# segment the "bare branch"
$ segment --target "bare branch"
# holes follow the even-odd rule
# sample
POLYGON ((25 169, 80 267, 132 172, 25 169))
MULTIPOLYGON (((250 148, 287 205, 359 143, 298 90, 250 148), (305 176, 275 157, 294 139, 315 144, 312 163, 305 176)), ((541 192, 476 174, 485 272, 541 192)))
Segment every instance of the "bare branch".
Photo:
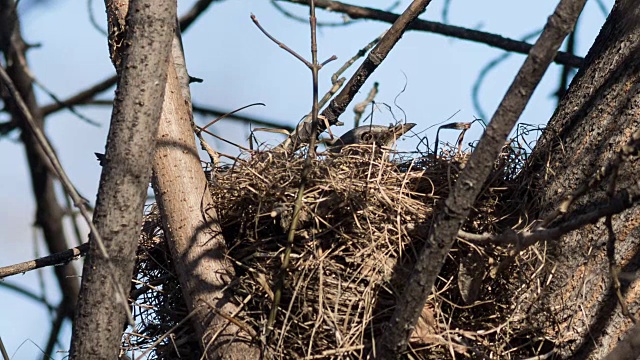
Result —
MULTIPOLYGON (((57 101, 52 104, 46 105, 41 108, 43 116, 45 116, 71 106, 85 103, 92 99, 98 94, 107 90, 116 84, 117 76, 113 76, 74 95, 62 101, 57 101)), ((204 13, 211 3, 218 0, 198 0, 187 13, 179 19, 180 31, 186 31, 198 17, 204 13)))
POLYGON ((504 97, 475 150, 462 171, 442 209, 437 215, 427 237, 427 243, 421 252, 408 282, 389 322, 389 326, 378 343, 375 356, 382 359, 388 359, 398 357, 407 345, 409 337, 417 321, 440 270, 462 224, 465 220, 493 167, 494 162, 501 150, 512 128, 517 121, 564 39, 574 26, 587 0, 561 0, 554 12, 550 17, 543 31, 504 97))
POLYGON ((359 103, 354 106, 354 111, 355 115, 354 122, 354 129, 360 125, 360 120, 365 111, 367 106, 373 102, 378 92, 379 84, 378 82, 375 82, 372 88, 369 92, 365 100, 359 103))
MULTIPOLYGON (((54 182, 57 173, 49 156, 56 157, 51 148, 42 146, 42 140, 46 138, 44 134, 44 117, 40 114, 34 91, 33 80, 26 56, 27 46, 22 39, 16 5, 13 0, 1 0, 0 5, 0 49, 4 54, 6 67, 5 80, 8 79, 10 83, 5 91, 1 91, 4 103, 12 118, 5 130, 9 130, 13 126, 17 126, 21 129, 20 138, 24 145, 30 173, 32 189, 36 205, 35 223, 42 231, 49 253, 59 252, 70 248, 63 227, 64 211, 59 204, 54 182)), ((76 304, 79 288, 79 283, 76 270, 73 266, 54 267, 54 272, 64 298, 67 309, 67 316, 71 317, 76 304)))
POLYGON ((355 73, 347 83, 341 92, 330 102, 329 106, 322 111, 321 116, 327 121, 319 122, 315 127, 310 119, 306 119, 297 127, 293 141, 287 142, 288 148, 285 150, 290 150, 294 149, 303 143, 308 143, 315 138, 327 128, 327 125, 336 125, 338 118, 345 110, 348 105, 361 88, 364 83, 383 61, 409 26, 427 6, 431 0, 414 0, 405 11, 382 37, 379 42, 369 54, 355 73))
POLYGON ((26 289, 21 286, 3 280, 0 284, 0 288, 8 289, 28 298, 36 302, 40 303, 46 307, 48 311, 53 311, 57 308, 48 302, 44 296, 37 294, 30 290, 26 289))
POLYGON ((186 13, 181 16, 179 20, 180 30, 184 31, 192 25, 198 17, 204 13, 213 2, 221 2, 221 0, 197 0, 193 5, 186 13))
MULTIPOLYGON (((231 120, 236 120, 247 123, 252 124, 269 127, 280 129, 284 129, 292 132, 294 128, 292 126, 272 120, 262 119, 251 116, 244 115, 238 114, 234 114, 227 117, 231 120)), ((193 112, 199 113, 203 115, 216 116, 222 116, 228 113, 227 111, 218 109, 217 108, 200 105, 193 105, 193 112)))
POLYGON ((251 18, 254 23, 262 33, 275 43, 280 47, 295 57, 309 68, 313 66, 309 61, 289 47, 285 44, 281 42, 267 32, 261 25, 257 19, 256 15, 251 14, 251 18))
MULTIPOLYGON (((498 35, 471 29, 434 22, 418 19, 409 25, 409 29, 429 32, 442 35, 481 43, 508 51, 517 53, 528 54, 533 45, 527 43, 511 39, 498 35)), ((315 6, 334 12, 343 13, 354 19, 368 19, 381 21, 389 23, 394 23, 400 15, 389 12, 371 8, 351 5, 336 1, 326 0, 318 0, 315 6)), ((583 64, 583 58, 564 52, 558 52, 554 59, 556 63, 575 67, 578 68, 583 64)), ((309 0, 285 0, 293 3, 307 5, 309 0)))
POLYGON ((98 94, 105 91, 115 85, 117 78, 118 77, 114 75, 68 98, 45 106, 41 107, 41 111, 44 117, 63 108, 71 107, 75 105, 83 104, 92 99, 98 94))
POLYGON ((127 297, 123 297, 123 287, 129 287, 133 270, 144 204, 151 173, 151 166, 167 76, 167 70, 176 23, 176 1, 132 0, 125 9, 118 8, 115 2, 107 2, 110 16, 110 43, 112 54, 119 76, 118 90, 116 95, 95 211, 88 255, 84 265, 80 295, 74 319, 70 359, 111 358, 117 356, 125 312, 129 311, 127 297), (114 13, 127 9, 126 25, 113 18, 114 13), (116 291, 110 286, 105 286, 104 279, 111 276, 116 291), (99 241, 98 232, 104 237, 105 241, 99 241), (124 303, 124 312, 118 301, 124 303), (104 301, 115 297, 117 301, 104 301), (119 38, 127 44, 116 42, 119 38))
POLYGON ((0 267, 0 279, 10 276, 49 266, 57 266, 65 264, 86 253, 89 247, 88 242, 81 245, 58 253, 56 253, 36 259, 8 266, 0 267))

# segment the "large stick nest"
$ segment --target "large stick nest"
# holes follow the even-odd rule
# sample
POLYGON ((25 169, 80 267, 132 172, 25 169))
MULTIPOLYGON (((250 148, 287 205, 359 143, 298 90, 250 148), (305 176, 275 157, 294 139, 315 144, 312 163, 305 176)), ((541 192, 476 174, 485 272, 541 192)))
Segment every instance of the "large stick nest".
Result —
MULTIPOLYGON (((468 153, 444 152, 438 155, 412 154, 401 159, 396 153, 391 161, 377 149, 356 149, 342 153, 326 155, 311 162, 305 182, 301 212, 292 243, 287 240, 305 161, 304 157, 271 152, 262 152, 235 163, 210 170, 211 190, 237 278, 229 288, 241 310, 234 318, 250 330, 266 358, 366 358, 393 311, 396 300, 402 293, 414 262, 426 239, 432 217, 440 208, 468 157, 468 153), (273 326, 266 331, 275 293, 282 293, 273 326), (281 265, 289 247, 290 263, 284 271, 281 265)), ((460 239, 454 245, 414 332, 408 357, 420 359, 463 357, 484 358, 516 358, 545 353, 547 342, 531 338, 532 330, 525 319, 539 289, 531 275, 544 261, 544 249, 535 249, 521 254, 505 272, 491 278, 487 271, 505 258, 507 249, 484 243, 460 239)), ((185 317, 187 312, 164 238, 158 213, 156 209, 150 211, 144 228, 132 292, 138 327, 125 337, 123 350, 145 349, 185 317)), ((512 197, 523 188, 516 176, 523 163, 522 153, 506 146, 464 229, 468 233, 499 233, 510 227, 522 226, 521 211, 522 199, 512 197)), ((188 323, 175 330, 152 351, 152 358, 199 358, 198 340, 188 323)))

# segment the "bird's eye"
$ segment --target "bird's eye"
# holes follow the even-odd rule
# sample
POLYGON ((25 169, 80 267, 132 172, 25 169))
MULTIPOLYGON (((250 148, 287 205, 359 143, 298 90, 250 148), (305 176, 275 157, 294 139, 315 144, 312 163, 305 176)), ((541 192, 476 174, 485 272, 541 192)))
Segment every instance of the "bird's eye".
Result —
POLYGON ((373 139, 373 136, 371 132, 366 132, 361 135, 361 142, 366 143, 371 143, 373 139))

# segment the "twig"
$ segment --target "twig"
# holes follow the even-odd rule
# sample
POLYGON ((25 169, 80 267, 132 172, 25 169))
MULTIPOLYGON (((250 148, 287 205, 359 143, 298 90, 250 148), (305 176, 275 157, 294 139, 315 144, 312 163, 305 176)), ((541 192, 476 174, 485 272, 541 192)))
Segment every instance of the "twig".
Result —
MULTIPOLYGON (((304 192, 313 160, 316 157, 315 148, 317 137, 313 136, 310 140, 306 159, 302 168, 300 176, 300 184, 296 196, 291 224, 288 230, 287 243, 277 280, 275 286, 273 303, 266 326, 264 330, 264 336, 267 337, 273 329, 274 324, 281 297, 287 270, 289 266, 290 257, 295 236, 302 207, 304 192)), ((317 53, 317 41, 316 37, 317 25, 317 20, 315 14, 314 0, 311 0, 309 21, 311 33, 311 50, 312 58, 311 63, 305 59, 300 59, 311 70, 312 76, 312 106, 310 122, 315 129, 319 123, 318 84, 318 74, 323 65, 330 61, 336 59, 335 55, 330 58, 321 64, 318 62, 317 53)), ((270 36, 261 28, 264 33, 275 42, 280 43, 270 36)), ((259 25, 252 14, 252 18, 258 27, 259 25)), ((294 56, 298 55, 290 51, 294 56)))
POLYGON ((587 213, 568 216, 569 221, 563 222, 552 228, 546 229, 538 229, 531 232, 522 232, 517 234, 512 230, 508 230, 495 237, 484 235, 471 236, 467 233, 459 232, 458 236, 472 241, 491 242, 497 244, 515 244, 516 248, 511 251, 509 257, 492 270, 492 276, 507 268, 518 253, 535 244, 542 241, 551 241, 560 239, 565 234, 583 227, 587 224, 594 223, 604 217, 608 217, 617 214, 632 207, 640 201, 640 195, 630 195, 625 190, 616 196, 612 197, 608 200, 607 204, 587 213))
MULTIPOLYGON (((98 94, 110 88, 116 84, 117 78, 115 75, 107 79, 64 100, 41 107, 42 114, 45 116, 73 105, 79 105, 88 101, 95 97, 98 94)), ((217 0, 198 0, 184 16, 179 19, 180 31, 186 31, 200 15, 204 13, 210 4, 217 0)))
POLYGON ((382 338, 378 340, 374 356, 383 359, 391 359, 399 356, 408 344, 408 340, 461 226, 467 217, 486 180, 493 168, 494 161, 499 154, 511 130, 522 113, 532 94, 558 50, 564 39, 573 27, 587 0, 561 0, 548 21, 543 32, 532 49, 508 90, 491 120, 477 147, 470 157, 465 167, 460 174, 441 210, 436 216, 428 234, 426 244, 422 250, 382 338))
MULTIPOLYGON (((61 103, 62 101, 50 90, 34 76, 29 71, 28 75, 31 79, 34 84, 35 84, 52 99, 53 99, 55 103, 61 103)), ((97 122, 78 112, 72 104, 67 104, 65 107, 73 114, 78 118, 83 121, 91 125, 96 126, 100 126, 100 123, 97 122)))
POLYGON ((114 75, 68 98, 64 100, 56 101, 55 103, 43 106, 41 109, 43 116, 49 115, 61 109, 76 105, 82 104, 92 99, 96 95, 110 88, 117 83, 117 77, 114 75))
MULTIPOLYGON (((263 119, 245 115, 236 114, 229 116, 229 120, 237 120, 246 123, 269 127, 280 129, 284 129, 288 131, 294 131, 293 127, 287 124, 278 122, 273 120, 263 119)), ((207 116, 222 116, 228 113, 228 111, 214 108, 202 105, 195 105, 194 103, 192 112, 207 116)), ((113 106, 113 100, 96 100, 90 99, 85 102, 77 104, 75 105, 90 105, 113 106)))
POLYGON ((375 97, 378 93, 379 83, 375 82, 367 97, 361 102, 355 105, 353 110, 355 114, 354 123, 354 128, 360 126, 360 120, 367 106, 374 101, 375 97))
POLYGON ((57 266, 65 264, 80 256, 84 256, 90 247, 88 242, 76 247, 57 253, 46 256, 36 259, 8 266, 0 267, 0 279, 10 276, 49 266, 57 266))
MULTIPOLYGON (((229 118, 241 121, 247 123, 263 126, 281 129, 284 129, 288 131, 293 131, 293 127, 287 124, 278 122, 273 120, 262 119, 251 116, 236 114, 234 114, 229 118)), ((228 113, 227 111, 201 105, 193 104, 193 112, 199 113, 204 115, 215 116, 221 116, 228 113)))
MULTIPOLYGON (((270 2, 272 6, 273 6, 284 16, 296 21, 306 23, 308 22, 308 19, 296 15, 288 11, 278 3, 281 0, 271 0, 270 2)), ((330 22, 323 22, 316 25, 319 27, 340 27, 349 25, 353 23, 351 20, 344 16, 342 21, 330 22)))
MULTIPOLYGON (((416 0, 410 4, 406 11, 398 18, 387 32, 382 37, 378 43, 368 55, 355 73, 350 79, 342 90, 331 102, 328 107, 322 111, 321 116, 326 119, 326 123, 322 122, 315 124, 306 120, 299 124, 294 135, 294 139, 285 150, 289 151, 294 150, 302 143, 309 143, 311 138, 315 138, 326 129, 327 125, 336 125, 338 118, 345 110, 348 105, 361 88, 364 83, 383 61, 409 26, 427 6, 431 0, 416 0)), ((320 0, 321 3, 327 4, 326 0, 320 0)))
POLYGON ((1 281, 0 284, 0 288, 5 288, 14 291, 19 294, 24 296, 45 306, 49 312, 55 311, 56 307, 49 303, 46 298, 42 295, 38 295, 33 292, 13 283, 5 281, 1 281))
POLYGON ((77 207, 87 223, 93 235, 101 254, 105 259, 109 265, 110 269, 109 273, 114 286, 119 296, 116 301, 121 304, 125 311, 128 321, 133 325, 134 322, 126 300, 127 298, 121 285, 116 281, 113 269, 113 265, 107 252, 101 237, 92 221, 92 217, 86 205, 86 200, 82 198, 73 185, 60 163, 48 140, 41 129, 37 126, 22 97, 9 77, 4 68, 0 66, 0 79, 15 102, 17 107, 21 113, 37 141, 40 145, 67 193, 73 200, 75 206, 77 207))
POLYGON ((58 343, 58 339, 62 325, 65 319, 66 310, 64 302, 61 302, 58 306, 55 317, 53 321, 51 329, 44 352, 45 356, 52 359, 51 355, 52 356, 56 343, 58 343))
POLYGON ((205 129, 198 126, 196 126, 196 133, 199 135, 203 132, 209 135, 218 139, 219 140, 245 151, 250 152, 251 150, 247 148, 232 142, 205 129))
POLYGON ((180 30, 183 31, 190 27, 197 18, 204 13, 213 2, 221 2, 221 0, 197 0, 193 5, 186 13, 181 16, 179 20, 180 30))
POLYGON ((87 0, 87 10, 89 17, 90 22, 94 29, 98 32, 106 37, 108 36, 108 35, 107 31, 100 26, 97 21, 94 15, 92 7, 93 3, 93 0, 87 0))
MULTIPOLYGON (((475 110, 480 118, 485 118, 487 117, 480 103, 480 94, 484 92, 481 91, 481 87, 483 84, 485 79, 491 71, 508 58, 512 55, 511 51, 506 53, 503 53, 487 63, 480 71, 472 87, 472 100, 475 110)), ((536 37, 540 34, 541 30, 536 30, 529 33, 522 37, 522 42, 536 37)))
MULTIPOLYGON (((340 76, 352 65, 360 58, 364 57, 380 40, 380 39, 384 33, 383 34, 374 39, 343 64, 331 77, 332 86, 319 101, 318 107, 322 109, 344 84, 346 78, 340 76)), ((294 136, 288 136, 286 140, 277 146, 277 148, 282 148, 286 149, 291 147, 294 136)), ((330 127, 325 124, 325 125, 332 139, 333 137, 330 127)), ((302 121, 307 121, 312 116, 310 112, 302 121)), ((290 132, 294 132, 292 128, 290 132)))
MULTIPOLYGON (((355 55, 348 60, 332 75, 331 80, 334 85, 338 81, 338 77, 342 75, 345 71, 359 59, 365 56, 375 45, 379 43, 379 42, 386 32, 386 31, 379 36, 373 40, 364 47, 358 51, 355 55)), ((325 105, 322 103, 321 107, 325 105)))
POLYGON ((261 25, 257 19, 256 15, 251 14, 251 18, 254 23, 262 33, 275 43, 281 48, 288 52, 302 62, 308 67, 310 68, 314 65, 307 60, 302 56, 290 48, 285 44, 279 41, 267 32, 261 25))
MULTIPOLYGON (((418 19, 409 25, 408 30, 418 30, 481 43, 508 51, 524 54, 528 54, 533 46, 528 43, 511 39, 498 35, 471 29, 418 19)), ((343 13, 354 19, 368 19, 381 21, 389 23, 394 23, 400 15, 380 10, 366 7, 355 6, 336 1, 326 0, 316 0, 316 6, 333 12, 343 13)), ((554 58, 554 62, 579 68, 585 59, 565 52, 558 52, 554 58)), ((285 0, 294 3, 304 5, 308 5, 308 0, 285 0)))
POLYGON ((202 130, 206 129, 217 122, 221 120, 247 108, 250 107, 257 105, 266 106, 264 103, 254 103, 242 107, 237 109, 223 114, 219 116, 215 119, 208 123, 204 126, 201 127, 202 130))
POLYGON ((0 336, 0 354, 2 354, 4 360, 10 360, 10 358, 7 352, 3 342, 0 336))

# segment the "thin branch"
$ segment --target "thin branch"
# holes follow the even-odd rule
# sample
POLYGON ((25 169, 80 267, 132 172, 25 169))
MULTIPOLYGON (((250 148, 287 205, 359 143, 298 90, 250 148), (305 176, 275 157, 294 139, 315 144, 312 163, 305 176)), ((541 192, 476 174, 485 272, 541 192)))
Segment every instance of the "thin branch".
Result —
MULTIPOLYGON (((294 14, 288 11, 282 6, 278 2, 281 0, 271 0, 270 3, 284 16, 296 21, 303 23, 308 23, 308 19, 294 14)), ((355 23, 346 17, 343 17, 342 21, 330 22, 318 22, 317 25, 319 27, 340 27, 350 25, 355 23)))
POLYGON ((58 343, 58 339, 63 323, 65 319, 64 303, 61 303, 58 307, 55 317, 52 323, 52 326, 46 346, 44 350, 44 359, 53 359, 52 357, 56 343, 58 343))
MULTIPOLYGON (((492 60, 487 63, 479 72, 479 74, 474 83, 472 87, 472 100, 475 111, 480 118, 487 118, 486 114, 482 108, 480 100, 480 94, 482 94, 481 87, 484 83, 486 78, 491 71, 504 61, 509 58, 512 54, 511 52, 507 52, 501 54, 492 60)), ((536 30, 522 37, 522 40, 525 41, 533 38, 538 36, 541 32, 541 30, 536 30)))
MULTIPOLYGON (((406 10, 383 36, 342 90, 319 115, 326 120, 315 124, 307 118, 298 126, 294 135, 294 140, 282 145, 287 150, 295 150, 301 143, 308 143, 315 138, 327 128, 327 125, 335 125, 339 117, 345 110, 354 97, 359 91, 364 83, 384 60, 403 34, 408 28, 425 9, 431 0, 414 0, 406 10)), ((319 0, 318 2, 328 6, 327 0, 319 0)))
POLYGON ((584 183, 570 194, 564 196, 563 200, 560 204, 557 209, 548 214, 543 221, 536 226, 545 228, 559 216, 567 212, 571 205, 590 190, 595 188, 610 176, 615 177, 611 184, 615 184, 615 178, 622 163, 636 156, 640 153, 640 129, 637 129, 632 135, 626 144, 620 148, 614 158, 604 166, 597 171, 584 183))
POLYGON ((20 286, 6 281, 2 281, 4 282, 0 282, 0 288, 5 288, 15 292, 28 298, 39 303, 40 303, 46 307, 48 311, 53 311, 57 308, 51 304, 42 296, 36 294, 30 290, 28 290, 20 286))
POLYGON ((93 28, 98 32, 106 37, 108 36, 108 34, 106 30, 101 27, 98 23, 97 19, 95 18, 92 5, 93 5, 93 0, 87 0, 87 10, 90 22, 93 28))
POLYGON ((198 17, 204 13, 213 2, 221 2, 221 0, 197 0, 193 5, 186 13, 181 16, 179 20, 180 30, 184 31, 192 25, 198 17))
MULTIPOLYGON (((508 51, 524 54, 528 54, 533 45, 498 35, 471 29, 434 22, 418 19, 409 25, 409 30, 418 30, 481 43, 508 51)), ((400 15, 389 12, 371 8, 351 5, 337 1, 325 0, 317 0, 315 6, 334 12, 343 13, 354 19, 368 19, 381 21, 389 23, 393 23, 398 19, 400 15)), ((579 68, 585 59, 565 52, 558 52, 554 59, 554 62, 579 68)), ((308 5, 308 0, 285 0, 292 3, 308 5)))
POLYGON ((81 91, 74 95, 64 100, 56 101, 55 103, 47 105, 41 107, 41 111, 44 117, 61 109, 83 104, 92 99, 98 94, 105 91, 115 85, 118 77, 114 75, 86 89, 81 91))
POLYGON ((257 105, 266 106, 264 103, 256 103, 248 105, 242 107, 226 113, 218 116, 213 120, 200 128, 205 129, 206 129, 221 120, 227 117, 229 117, 237 113, 238 112, 243 110, 249 107, 257 105))
POLYGON ((11 359, 8 354, 5 347, 3 342, 0 336, 0 353, 3 357, 4 360, 9 360, 11 359))
MULTIPOLYGON (((107 261, 113 269, 113 265, 107 252, 101 237, 92 221, 92 216, 86 205, 86 200, 81 197, 68 177, 54 151, 44 133, 37 125, 22 97, 15 87, 12 81, 4 69, 0 65, 0 79, 8 91, 27 124, 50 163, 61 182, 65 191, 73 200, 75 206, 77 207, 87 223, 99 248, 101 254, 107 261)), ((127 303, 125 293, 122 287, 115 279, 113 271, 109 271, 112 280, 120 299, 116 299, 124 308, 128 319, 133 323, 130 310, 127 303)))
POLYGON ((373 86, 365 100, 355 105, 353 110, 355 114, 354 123, 354 129, 360 125, 360 121, 363 114, 369 104, 373 103, 375 97, 378 93, 379 89, 379 83, 375 81, 373 86))
POLYGON ((511 130, 520 116, 566 36, 572 29, 587 0, 561 0, 546 24, 545 28, 512 83, 491 120, 477 147, 459 176, 441 210, 436 216, 430 229, 425 246, 421 252, 382 338, 378 340, 374 356, 381 359, 390 359, 398 357, 406 347, 410 336, 444 262, 463 223, 468 216, 485 182, 492 170, 496 158, 499 154, 511 130))
POLYGON ((75 259, 86 254, 89 248, 89 244, 88 242, 76 247, 57 253, 46 256, 33 260, 26 261, 21 263, 0 267, 0 279, 10 276, 49 266, 57 266, 66 264, 75 259))
MULTIPOLYGON (((252 124, 274 128, 280 129, 284 129, 288 131, 292 131, 295 129, 293 127, 287 124, 272 120, 257 118, 256 117, 238 114, 234 114, 228 117, 229 120, 237 120, 245 123, 252 124)), ((227 111, 218 109, 212 107, 193 104, 193 112, 209 116, 222 116, 228 113, 227 111)))
MULTIPOLYGON (((54 187, 55 173, 51 168, 51 164, 30 127, 35 124, 39 130, 44 131, 44 119, 40 114, 34 91, 33 79, 26 56, 26 52, 29 46, 25 44, 22 38, 19 19, 16 8, 17 4, 14 0, 3 0, 0 5, 0 50, 4 53, 6 68, 6 74, 13 84, 14 88, 22 99, 22 103, 32 116, 31 125, 27 122, 14 98, 9 91, 0 91, 5 105, 12 118, 13 125, 17 125, 20 130, 20 139, 24 146, 30 171, 32 188, 36 204, 35 225, 42 230, 42 234, 48 249, 49 253, 55 253, 69 248, 66 235, 63 230, 63 217, 64 211, 58 202, 58 196, 54 187)), ((67 305, 67 316, 73 317, 73 310, 76 306, 79 289, 79 283, 76 269, 72 266, 54 267, 54 272, 63 296, 67 305)))
MULTIPOLYGON (((57 101, 52 104, 46 105, 41 108, 43 116, 45 116, 71 106, 83 104, 92 99, 97 95, 105 91, 115 85, 118 77, 115 75, 70 97, 65 100, 57 101)), ((198 17, 204 13, 211 3, 218 0, 198 0, 185 15, 179 19, 179 23, 181 31, 186 31, 194 22, 198 17)))
MULTIPOLYGON (((360 50, 343 64, 331 77, 332 86, 319 101, 318 106, 319 108, 323 108, 345 83, 346 78, 340 76, 352 65, 359 59, 365 56, 380 40, 386 31, 373 40, 360 50)), ((289 135, 284 142, 278 145, 279 148, 288 148, 292 145, 293 137, 289 135)), ((324 125, 328 131, 331 139, 333 139, 333 135, 329 126, 324 125)), ((311 112, 303 118, 303 121, 308 121, 311 117, 311 112)), ((323 118, 323 122, 327 120, 323 118)), ((290 134, 293 130, 293 129, 290 130, 290 134)), ((339 125, 337 122, 335 125, 339 125)))
MULTIPOLYGON (((273 328, 281 297, 286 275, 288 270, 292 248, 295 237, 295 233, 297 229, 303 202, 304 192, 308 182, 313 159, 316 157, 315 148, 317 139, 315 136, 311 138, 306 158, 300 174, 300 182, 296 196, 291 223, 288 230, 286 247, 284 252, 280 269, 274 288, 274 297, 267 323, 265 329, 265 336, 269 335, 273 328)), ((317 40, 316 36, 317 26, 317 19, 315 13, 315 9, 314 0, 311 0, 309 10, 309 20, 311 40, 311 50, 312 58, 311 62, 305 61, 308 64, 312 74, 312 106, 311 115, 308 120, 312 127, 316 128, 318 123, 319 115, 318 73, 322 66, 318 63, 317 52, 317 40)))
POLYGON ((304 63, 308 68, 312 68, 314 66, 301 55, 296 52, 285 44, 281 42, 267 32, 261 25, 257 19, 256 15, 251 14, 251 18, 254 23, 262 33, 275 43, 281 48, 288 52, 300 61, 304 63))
MULTIPOLYGON (((506 232, 494 238, 485 238, 481 241, 489 241, 500 244, 517 243, 520 251, 521 251, 541 241, 551 241, 560 239, 563 235, 589 224, 595 223, 602 218, 618 214, 632 207, 640 202, 640 195, 630 195, 625 191, 622 192, 616 196, 609 199, 605 205, 585 214, 568 216, 569 220, 551 228, 547 229, 535 230, 532 232, 523 232, 517 235, 517 240, 513 240, 515 234, 511 232, 506 232)), ((461 236, 466 238, 466 233, 461 236)))

